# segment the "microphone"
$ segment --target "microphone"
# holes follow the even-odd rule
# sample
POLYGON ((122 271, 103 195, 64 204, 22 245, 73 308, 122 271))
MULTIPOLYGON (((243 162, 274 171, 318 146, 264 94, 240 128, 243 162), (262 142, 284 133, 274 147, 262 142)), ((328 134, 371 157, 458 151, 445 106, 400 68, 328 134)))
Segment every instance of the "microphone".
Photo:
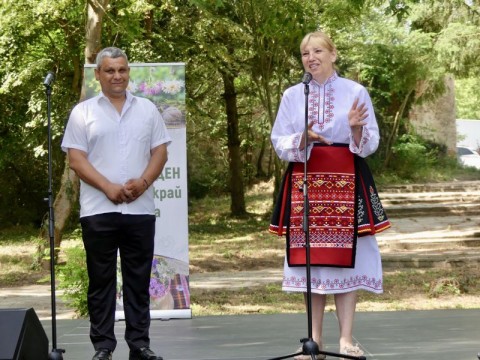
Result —
POLYGON ((44 86, 49 87, 50 87, 54 80, 55 80, 55 76, 53 72, 51 71, 50 70, 47 74, 43 83, 44 86))
POLYGON ((302 79, 302 83, 306 85, 310 83, 309 82, 312 80, 312 74, 308 72, 305 72, 302 79))

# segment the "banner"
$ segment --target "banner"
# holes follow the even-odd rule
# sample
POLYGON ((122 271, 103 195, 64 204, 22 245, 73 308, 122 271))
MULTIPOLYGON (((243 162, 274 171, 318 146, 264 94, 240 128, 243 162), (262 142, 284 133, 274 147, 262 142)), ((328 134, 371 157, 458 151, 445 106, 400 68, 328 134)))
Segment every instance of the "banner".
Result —
MULTIPOLYGON (((172 141, 168 148, 168 160, 161 175, 154 183, 156 225, 155 246, 150 285, 151 309, 151 317, 164 319, 175 318, 191 318, 189 280, 188 233, 187 165, 186 152, 185 91, 185 67, 184 63, 144 64, 130 64, 130 83, 128 89, 132 94, 150 99, 157 107, 162 115, 172 141)), ((100 84, 96 81, 94 73, 95 65, 85 65, 85 98, 94 97, 101 91, 100 84)), ((124 319, 123 309, 122 286, 120 266, 117 265, 117 303, 116 320, 124 319)))

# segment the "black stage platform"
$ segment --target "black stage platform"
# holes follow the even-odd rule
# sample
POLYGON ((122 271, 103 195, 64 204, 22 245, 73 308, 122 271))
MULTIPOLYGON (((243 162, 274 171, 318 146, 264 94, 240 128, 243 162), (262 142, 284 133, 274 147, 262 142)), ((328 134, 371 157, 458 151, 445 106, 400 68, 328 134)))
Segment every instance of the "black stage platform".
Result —
MULTIPOLYGON (((266 359, 291 354, 300 346, 299 340, 307 335, 307 320, 305 314, 275 314, 269 315, 216 316, 169 320, 153 320, 151 328, 151 348, 168 360, 227 360, 266 359)), ((419 360, 477 360, 476 354, 480 351, 480 310, 435 310, 431 311, 367 312, 356 313, 355 332, 357 343, 364 349, 367 359, 372 360, 400 359, 419 360)), ((58 348, 65 348, 64 360, 90 360, 93 355, 93 349, 88 337, 89 325, 88 320, 57 320, 57 336, 58 348)), ((326 313, 324 328, 326 351, 338 352, 338 328, 335 313, 326 313)), ((116 326, 118 345, 113 357, 114 360, 128 360, 128 349, 123 338, 124 322, 118 322, 116 326)), ((51 321, 42 321, 47 335, 51 337, 51 321)), ((332 356, 327 359, 338 359, 332 356)))

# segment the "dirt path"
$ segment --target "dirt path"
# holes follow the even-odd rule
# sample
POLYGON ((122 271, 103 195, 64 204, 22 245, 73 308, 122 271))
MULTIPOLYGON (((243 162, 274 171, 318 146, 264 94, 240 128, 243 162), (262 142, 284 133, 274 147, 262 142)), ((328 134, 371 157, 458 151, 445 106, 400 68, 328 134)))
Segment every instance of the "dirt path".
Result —
MULTIPOLYGON (((51 297, 50 284, 40 285, 32 285, 10 288, 4 288, 0 289, 0 308, 5 308, 9 309, 18 308, 33 308, 40 319, 50 319, 52 315, 51 297)), ((76 317, 74 311, 67 307, 57 294, 56 303, 56 309, 57 319, 71 319, 76 317)))

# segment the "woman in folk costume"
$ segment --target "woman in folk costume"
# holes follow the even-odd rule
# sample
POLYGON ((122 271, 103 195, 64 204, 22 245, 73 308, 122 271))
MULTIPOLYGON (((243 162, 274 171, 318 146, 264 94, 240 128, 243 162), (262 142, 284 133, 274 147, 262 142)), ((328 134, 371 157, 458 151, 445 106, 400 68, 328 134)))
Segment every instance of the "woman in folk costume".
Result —
MULTIPOLYGON (((340 353, 359 357, 364 353, 354 341, 352 334, 357 295, 357 290, 361 289, 377 293, 383 293, 381 258, 374 233, 387 229, 390 225, 379 199, 373 180, 364 158, 376 151, 379 143, 379 131, 369 94, 363 86, 353 81, 338 76, 334 66, 337 56, 337 51, 332 41, 325 33, 318 31, 306 35, 300 45, 302 61, 305 71, 311 74, 313 78, 309 84, 308 109, 308 143, 305 145, 305 84, 300 83, 287 89, 283 95, 271 136, 272 143, 278 156, 289 163, 283 182, 270 227, 270 231, 279 235, 286 235, 287 247, 282 288, 288 292, 306 292, 306 262, 305 231, 303 227, 304 201, 303 191, 304 179, 305 146, 307 155, 308 212, 311 273, 312 337, 322 350, 322 326, 327 294, 333 294, 340 328, 340 353)), ((312 358, 304 354, 294 358, 307 360, 312 358)), ((317 359, 325 358, 324 354, 317 354, 317 359)))

